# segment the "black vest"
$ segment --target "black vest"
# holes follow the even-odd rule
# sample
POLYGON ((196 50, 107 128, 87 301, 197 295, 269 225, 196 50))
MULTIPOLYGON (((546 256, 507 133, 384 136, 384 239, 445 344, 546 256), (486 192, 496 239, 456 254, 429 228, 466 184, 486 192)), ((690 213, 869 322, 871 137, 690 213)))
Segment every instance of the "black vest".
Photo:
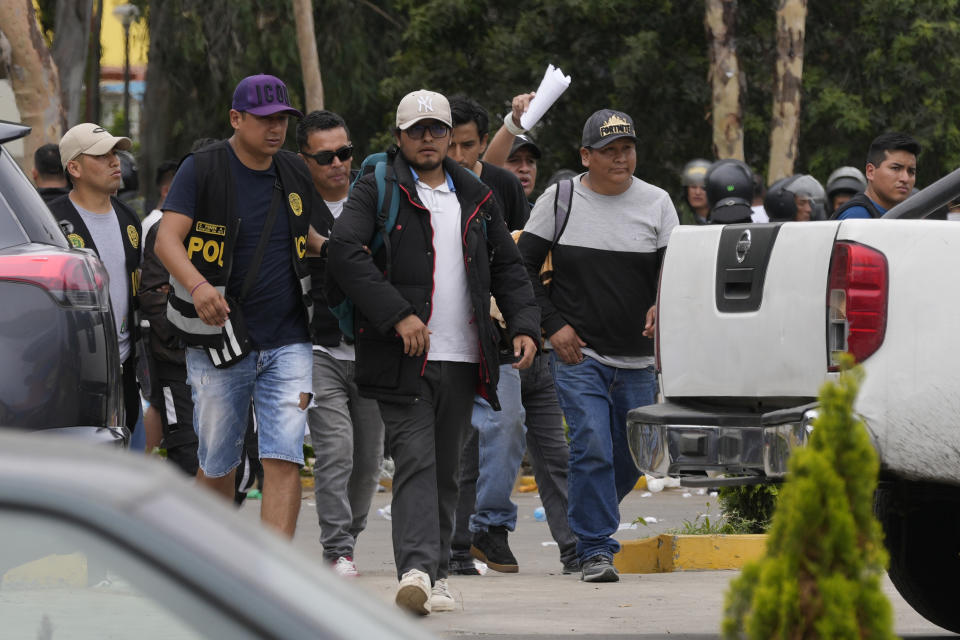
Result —
MULTIPOLYGON (((126 284, 128 296, 128 309, 127 326, 129 330, 131 342, 131 357, 135 354, 134 344, 139 336, 139 329, 135 314, 138 304, 137 294, 139 287, 141 252, 141 226, 139 218, 127 205, 115 197, 111 197, 110 202, 116 214, 125 254, 125 269, 129 275, 126 284)), ((100 254, 86 225, 76 207, 70 199, 68 194, 50 202, 48 206, 72 247, 93 249, 99 259, 100 254)))
MULTIPOLYGON (((232 254, 237 235, 236 196, 229 158, 228 141, 224 140, 193 153, 197 188, 196 210, 192 226, 184 242, 188 257, 206 281, 224 295, 229 281, 232 254)), ((301 289, 301 298, 309 321, 312 316, 312 300, 309 294, 311 278, 306 262, 307 238, 315 201, 313 184, 304 162, 295 153, 280 150, 273 159, 282 188, 284 205, 280 215, 286 212, 291 233, 291 254, 295 273, 301 289)), ((222 342, 222 328, 205 324, 198 316, 189 289, 171 276, 172 293, 167 304, 167 318, 189 345, 219 347, 222 342)))
POLYGON ((838 219, 841 214, 848 209, 857 206, 861 206, 865 208, 872 218, 880 218, 883 214, 877 210, 876 205, 870 198, 866 196, 864 191, 856 194, 833 213, 830 219, 838 219))

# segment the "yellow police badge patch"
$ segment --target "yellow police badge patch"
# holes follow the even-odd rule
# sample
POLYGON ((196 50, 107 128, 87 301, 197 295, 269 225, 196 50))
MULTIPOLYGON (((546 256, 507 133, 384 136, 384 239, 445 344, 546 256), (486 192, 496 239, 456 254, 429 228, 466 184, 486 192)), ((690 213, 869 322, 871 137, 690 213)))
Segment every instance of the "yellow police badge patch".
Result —
POLYGON ((70 244, 75 248, 85 248, 85 243, 82 237, 76 233, 68 234, 67 238, 70 244))
POLYGON ((288 198, 290 206, 293 212, 296 216, 300 216, 303 211, 302 201, 300 197, 297 193, 290 193, 288 198))
POLYGON ((139 247, 139 235, 136 229, 133 225, 128 225, 127 229, 127 233, 131 244, 135 249, 139 247))

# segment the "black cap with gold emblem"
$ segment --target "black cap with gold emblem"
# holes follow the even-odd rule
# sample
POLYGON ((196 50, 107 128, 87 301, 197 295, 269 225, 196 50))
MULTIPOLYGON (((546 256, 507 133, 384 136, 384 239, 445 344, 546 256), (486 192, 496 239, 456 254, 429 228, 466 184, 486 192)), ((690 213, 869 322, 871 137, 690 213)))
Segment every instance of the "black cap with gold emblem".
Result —
POLYGON ((582 147, 600 149, 616 139, 626 137, 636 141, 635 127, 632 118, 625 113, 609 109, 604 109, 594 112, 584 125, 582 140, 582 147))

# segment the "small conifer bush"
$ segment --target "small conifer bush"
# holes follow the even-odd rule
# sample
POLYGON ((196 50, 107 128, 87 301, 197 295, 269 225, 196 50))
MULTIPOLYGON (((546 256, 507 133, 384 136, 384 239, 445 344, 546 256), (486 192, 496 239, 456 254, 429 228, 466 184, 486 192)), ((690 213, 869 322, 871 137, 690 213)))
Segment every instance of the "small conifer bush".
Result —
POLYGON ((850 360, 836 382, 827 382, 820 391, 820 410, 808 446, 792 453, 787 482, 783 485, 769 535, 765 557, 745 567, 740 577, 733 581, 727 595, 723 634, 728 639, 814 639, 893 638, 891 607, 880 586, 887 559, 880 526, 871 509, 880 464, 864 426, 853 414, 853 404, 863 375, 861 367, 850 368, 850 360))

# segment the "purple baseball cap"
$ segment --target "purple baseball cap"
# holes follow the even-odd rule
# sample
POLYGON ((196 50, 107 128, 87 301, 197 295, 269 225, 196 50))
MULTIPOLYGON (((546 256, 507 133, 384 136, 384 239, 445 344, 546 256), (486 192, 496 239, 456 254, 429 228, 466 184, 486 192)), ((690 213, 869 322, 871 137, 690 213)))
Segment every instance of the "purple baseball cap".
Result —
POLYGON ((239 112, 247 112, 259 116, 265 116, 282 112, 303 118, 302 113, 290 106, 288 91, 284 83, 274 76, 262 74, 247 77, 240 81, 236 88, 233 96, 232 109, 239 112))

